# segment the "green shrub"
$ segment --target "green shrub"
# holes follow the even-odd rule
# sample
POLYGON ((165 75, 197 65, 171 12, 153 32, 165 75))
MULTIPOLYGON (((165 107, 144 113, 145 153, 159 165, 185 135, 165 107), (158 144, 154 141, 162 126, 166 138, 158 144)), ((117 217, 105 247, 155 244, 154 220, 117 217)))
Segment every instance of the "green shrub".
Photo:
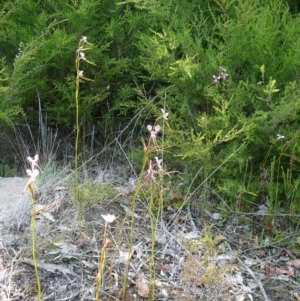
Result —
POLYGON ((298 144, 300 56, 299 52, 300 20, 295 2, 278 0, 214 1, 169 1, 133 0, 120 3, 106 0, 96 1, 70 2, 49 0, 42 3, 24 1, 4 1, 0 7, 4 17, 0 21, 1 57, 5 57, 1 64, 0 117, 15 120, 24 111, 30 124, 37 125, 37 90, 41 98, 43 111, 47 112, 48 123, 54 127, 63 127, 65 134, 72 133, 74 122, 74 83, 75 79, 74 50, 81 35, 85 35, 94 46, 88 57, 98 66, 87 71, 86 76, 95 80, 82 85, 80 91, 82 123, 87 136, 93 125, 100 145, 109 144, 117 136, 126 152, 139 161, 140 136, 149 135, 145 127, 154 120, 164 105, 170 114, 169 126, 164 129, 164 143, 170 155, 166 159, 167 168, 180 171, 188 191, 191 181, 195 189, 205 183, 227 196, 232 207, 237 197, 245 197, 258 202, 270 192, 270 187, 275 184, 277 194, 289 200, 284 206, 291 207, 294 202, 295 188, 288 189, 286 178, 293 187, 297 187, 300 172, 297 168, 299 148, 298 144), (268 191, 260 186, 261 176, 265 171, 269 173, 272 168, 276 171, 268 191), (285 136, 285 140, 277 140, 277 134, 285 136), (291 157, 294 163, 291 169, 291 157))

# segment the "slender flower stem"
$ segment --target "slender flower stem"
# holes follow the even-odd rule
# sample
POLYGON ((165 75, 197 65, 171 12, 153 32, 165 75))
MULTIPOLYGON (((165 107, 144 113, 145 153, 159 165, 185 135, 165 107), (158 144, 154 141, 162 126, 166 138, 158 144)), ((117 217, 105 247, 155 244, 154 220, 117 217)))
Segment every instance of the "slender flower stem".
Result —
POLYGON ((103 246, 99 258, 98 268, 98 272, 96 278, 96 301, 100 301, 100 287, 101 289, 103 271, 105 266, 106 260, 106 248, 110 245, 111 241, 111 240, 107 238, 107 229, 108 225, 114 222, 117 218, 116 216, 111 214, 106 214, 108 215, 101 215, 102 217, 105 221, 105 225, 103 237, 103 246))
MULTIPOLYGON (((133 243, 133 239, 135 216, 136 201, 141 190, 145 183, 150 182, 150 198, 148 207, 148 211, 151 228, 151 238, 152 244, 151 248, 150 269, 151 292, 150 293, 149 300, 154 301, 155 297, 155 259, 154 255, 155 251, 155 243, 158 227, 159 219, 162 213, 163 199, 163 177, 164 171, 162 165, 162 160, 155 156, 156 164, 152 165, 152 160, 149 161, 149 154, 157 149, 157 144, 156 140, 158 132, 162 129, 161 128, 157 121, 162 117, 164 121, 168 120, 168 113, 162 108, 162 116, 158 117, 153 125, 147 125, 147 128, 150 134, 150 138, 147 145, 142 138, 144 153, 143 163, 138 182, 131 204, 131 223, 129 237, 129 249, 128 254, 132 254, 133 243), (158 185, 159 190, 158 211, 155 219, 153 215, 154 195, 156 185, 158 185), (149 167, 147 171, 146 181, 144 178, 144 173, 148 163, 149 167), (160 183, 157 183, 155 179, 158 174, 160 177, 160 183), (151 143, 154 146, 151 148, 151 143)), ((130 264, 130 256, 128 256, 127 263, 125 269, 121 301, 125 301, 126 299, 127 282, 130 264)))
POLYGON ((32 215, 31 224, 31 229, 32 249, 32 254, 34 265, 34 266, 36 277, 38 292, 38 301, 42 301, 41 286, 41 284, 38 269, 36 259, 35 239, 35 233, 36 219, 35 202, 33 189, 33 185, 31 182, 28 186, 29 192, 30 190, 31 199, 32 211, 33 211, 32 215))
MULTIPOLYGON (((82 233, 82 206, 80 197, 78 170, 79 145, 80 133, 80 106, 79 99, 80 83, 80 79, 87 81, 94 81, 90 79, 83 76, 83 70, 80 70, 80 61, 83 60, 89 64, 95 65, 94 63, 86 59, 84 51, 91 49, 92 48, 84 48, 81 46, 85 44, 92 45, 87 42, 87 37, 84 36, 80 39, 78 47, 76 51, 75 64, 76 73, 75 88, 75 95, 76 117, 76 126, 75 149, 75 188, 75 192, 77 204, 77 217, 79 226, 80 234, 82 233)), ((84 123, 83 126, 84 128, 84 123)))
POLYGON ((105 246, 107 227, 107 223, 105 226, 103 238, 103 247, 102 247, 100 256, 99 261, 98 272, 96 278, 96 301, 100 301, 100 289, 102 281, 103 270, 105 265, 106 257, 106 244, 105 246))
POLYGON ((76 53, 75 65, 76 69, 77 76, 76 74, 75 90, 75 94, 76 116, 76 128, 75 149, 75 192, 77 204, 77 217, 79 225, 80 235, 82 231, 82 222, 81 209, 80 194, 79 189, 78 168, 78 153, 79 153, 78 149, 79 143, 80 129, 79 114, 80 116, 79 96, 79 92, 80 74, 79 69, 80 53, 78 50, 76 53))
POLYGON ((155 279, 155 264, 154 251, 156 235, 156 228, 154 222, 154 218, 152 214, 154 204, 153 187, 153 183, 151 180, 150 185, 150 196, 148 210, 151 228, 151 253, 149 261, 150 265, 149 267, 151 288, 150 293, 149 300, 154 300, 155 292, 154 293, 155 285, 154 287, 155 279))

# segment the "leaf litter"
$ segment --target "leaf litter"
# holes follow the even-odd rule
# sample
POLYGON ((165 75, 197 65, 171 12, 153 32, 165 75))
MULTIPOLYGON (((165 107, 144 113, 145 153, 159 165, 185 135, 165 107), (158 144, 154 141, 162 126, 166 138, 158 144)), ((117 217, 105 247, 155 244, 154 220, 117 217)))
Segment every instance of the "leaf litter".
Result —
MULTIPOLYGON (((113 201, 95 205, 85 210, 84 219, 85 225, 81 236, 76 221, 76 209, 70 205, 70 197, 61 182, 52 188, 52 193, 44 194, 39 200, 36 208, 38 212, 36 229, 37 237, 38 266, 43 286, 43 300, 94 300, 96 275, 104 225, 101 215, 113 215, 119 218, 112 224, 109 236, 114 241, 108 248, 101 295, 102 300, 120 300, 127 261, 130 257, 126 300, 143 300, 149 297, 149 292, 154 285, 155 300, 299 300, 300 286, 297 281, 295 270, 300 268, 299 255, 289 250, 278 250, 270 244, 259 245, 257 236, 251 237, 248 227, 238 224, 234 213, 219 227, 210 223, 222 220, 221 213, 208 210, 199 218, 199 211, 192 207, 188 210, 183 209, 175 214, 173 208, 165 209, 158 226, 154 250, 155 268, 155 278, 151 280, 149 265, 151 254, 151 235, 147 211, 143 201, 139 200, 136 212, 131 211, 130 199, 132 192, 124 189, 127 193, 118 195, 113 201), (130 253, 128 228, 133 215, 137 220, 134 230, 134 241, 130 253)), ((16 215, 8 216, 2 230, 0 255, 0 300, 35 300, 36 288, 30 242, 30 207, 21 219, 16 215)), ((258 214, 260 216, 266 213, 260 208, 258 214)))

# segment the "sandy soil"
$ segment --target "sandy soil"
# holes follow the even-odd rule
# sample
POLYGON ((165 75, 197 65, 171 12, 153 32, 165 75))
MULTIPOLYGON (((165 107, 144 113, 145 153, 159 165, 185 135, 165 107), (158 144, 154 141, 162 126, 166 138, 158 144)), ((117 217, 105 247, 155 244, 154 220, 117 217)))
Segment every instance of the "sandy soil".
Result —
POLYGON ((8 219, 10 215, 15 214, 23 207, 21 205, 30 204, 30 199, 28 191, 23 192, 25 186, 28 179, 19 177, 8 178, 4 178, 0 177, 0 229, 3 223, 8 219))

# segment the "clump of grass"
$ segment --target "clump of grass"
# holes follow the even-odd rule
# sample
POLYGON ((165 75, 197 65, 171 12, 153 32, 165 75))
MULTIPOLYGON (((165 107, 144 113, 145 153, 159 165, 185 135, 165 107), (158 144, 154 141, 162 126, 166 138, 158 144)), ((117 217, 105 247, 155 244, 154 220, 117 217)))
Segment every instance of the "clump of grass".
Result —
POLYGON ((182 263, 182 269, 180 274, 183 285, 186 289, 186 292, 192 296, 195 292, 191 291, 194 289, 197 290, 197 287, 204 287, 203 291, 206 295, 211 297, 207 300, 211 300, 210 298, 216 297, 217 292, 220 292, 227 287, 226 279, 225 275, 231 271, 232 267, 228 264, 217 264, 217 257, 218 253, 217 244, 225 238, 221 235, 219 236, 214 234, 212 230, 213 225, 205 226, 205 229, 200 237, 189 242, 184 242, 183 245, 188 255, 182 263))
MULTIPOLYGON (((79 185, 80 191, 80 197, 81 207, 84 208, 89 208, 103 200, 111 198, 112 199, 116 196, 116 192, 112 184, 108 183, 98 183, 91 179, 86 179, 79 185)), ((72 196, 76 196, 76 192, 71 190, 70 193, 72 196)))
POLYGON ((14 177, 16 175, 17 169, 14 167, 10 167, 10 165, 6 163, 2 162, 0 162, 0 176, 5 178, 6 177, 14 177))

